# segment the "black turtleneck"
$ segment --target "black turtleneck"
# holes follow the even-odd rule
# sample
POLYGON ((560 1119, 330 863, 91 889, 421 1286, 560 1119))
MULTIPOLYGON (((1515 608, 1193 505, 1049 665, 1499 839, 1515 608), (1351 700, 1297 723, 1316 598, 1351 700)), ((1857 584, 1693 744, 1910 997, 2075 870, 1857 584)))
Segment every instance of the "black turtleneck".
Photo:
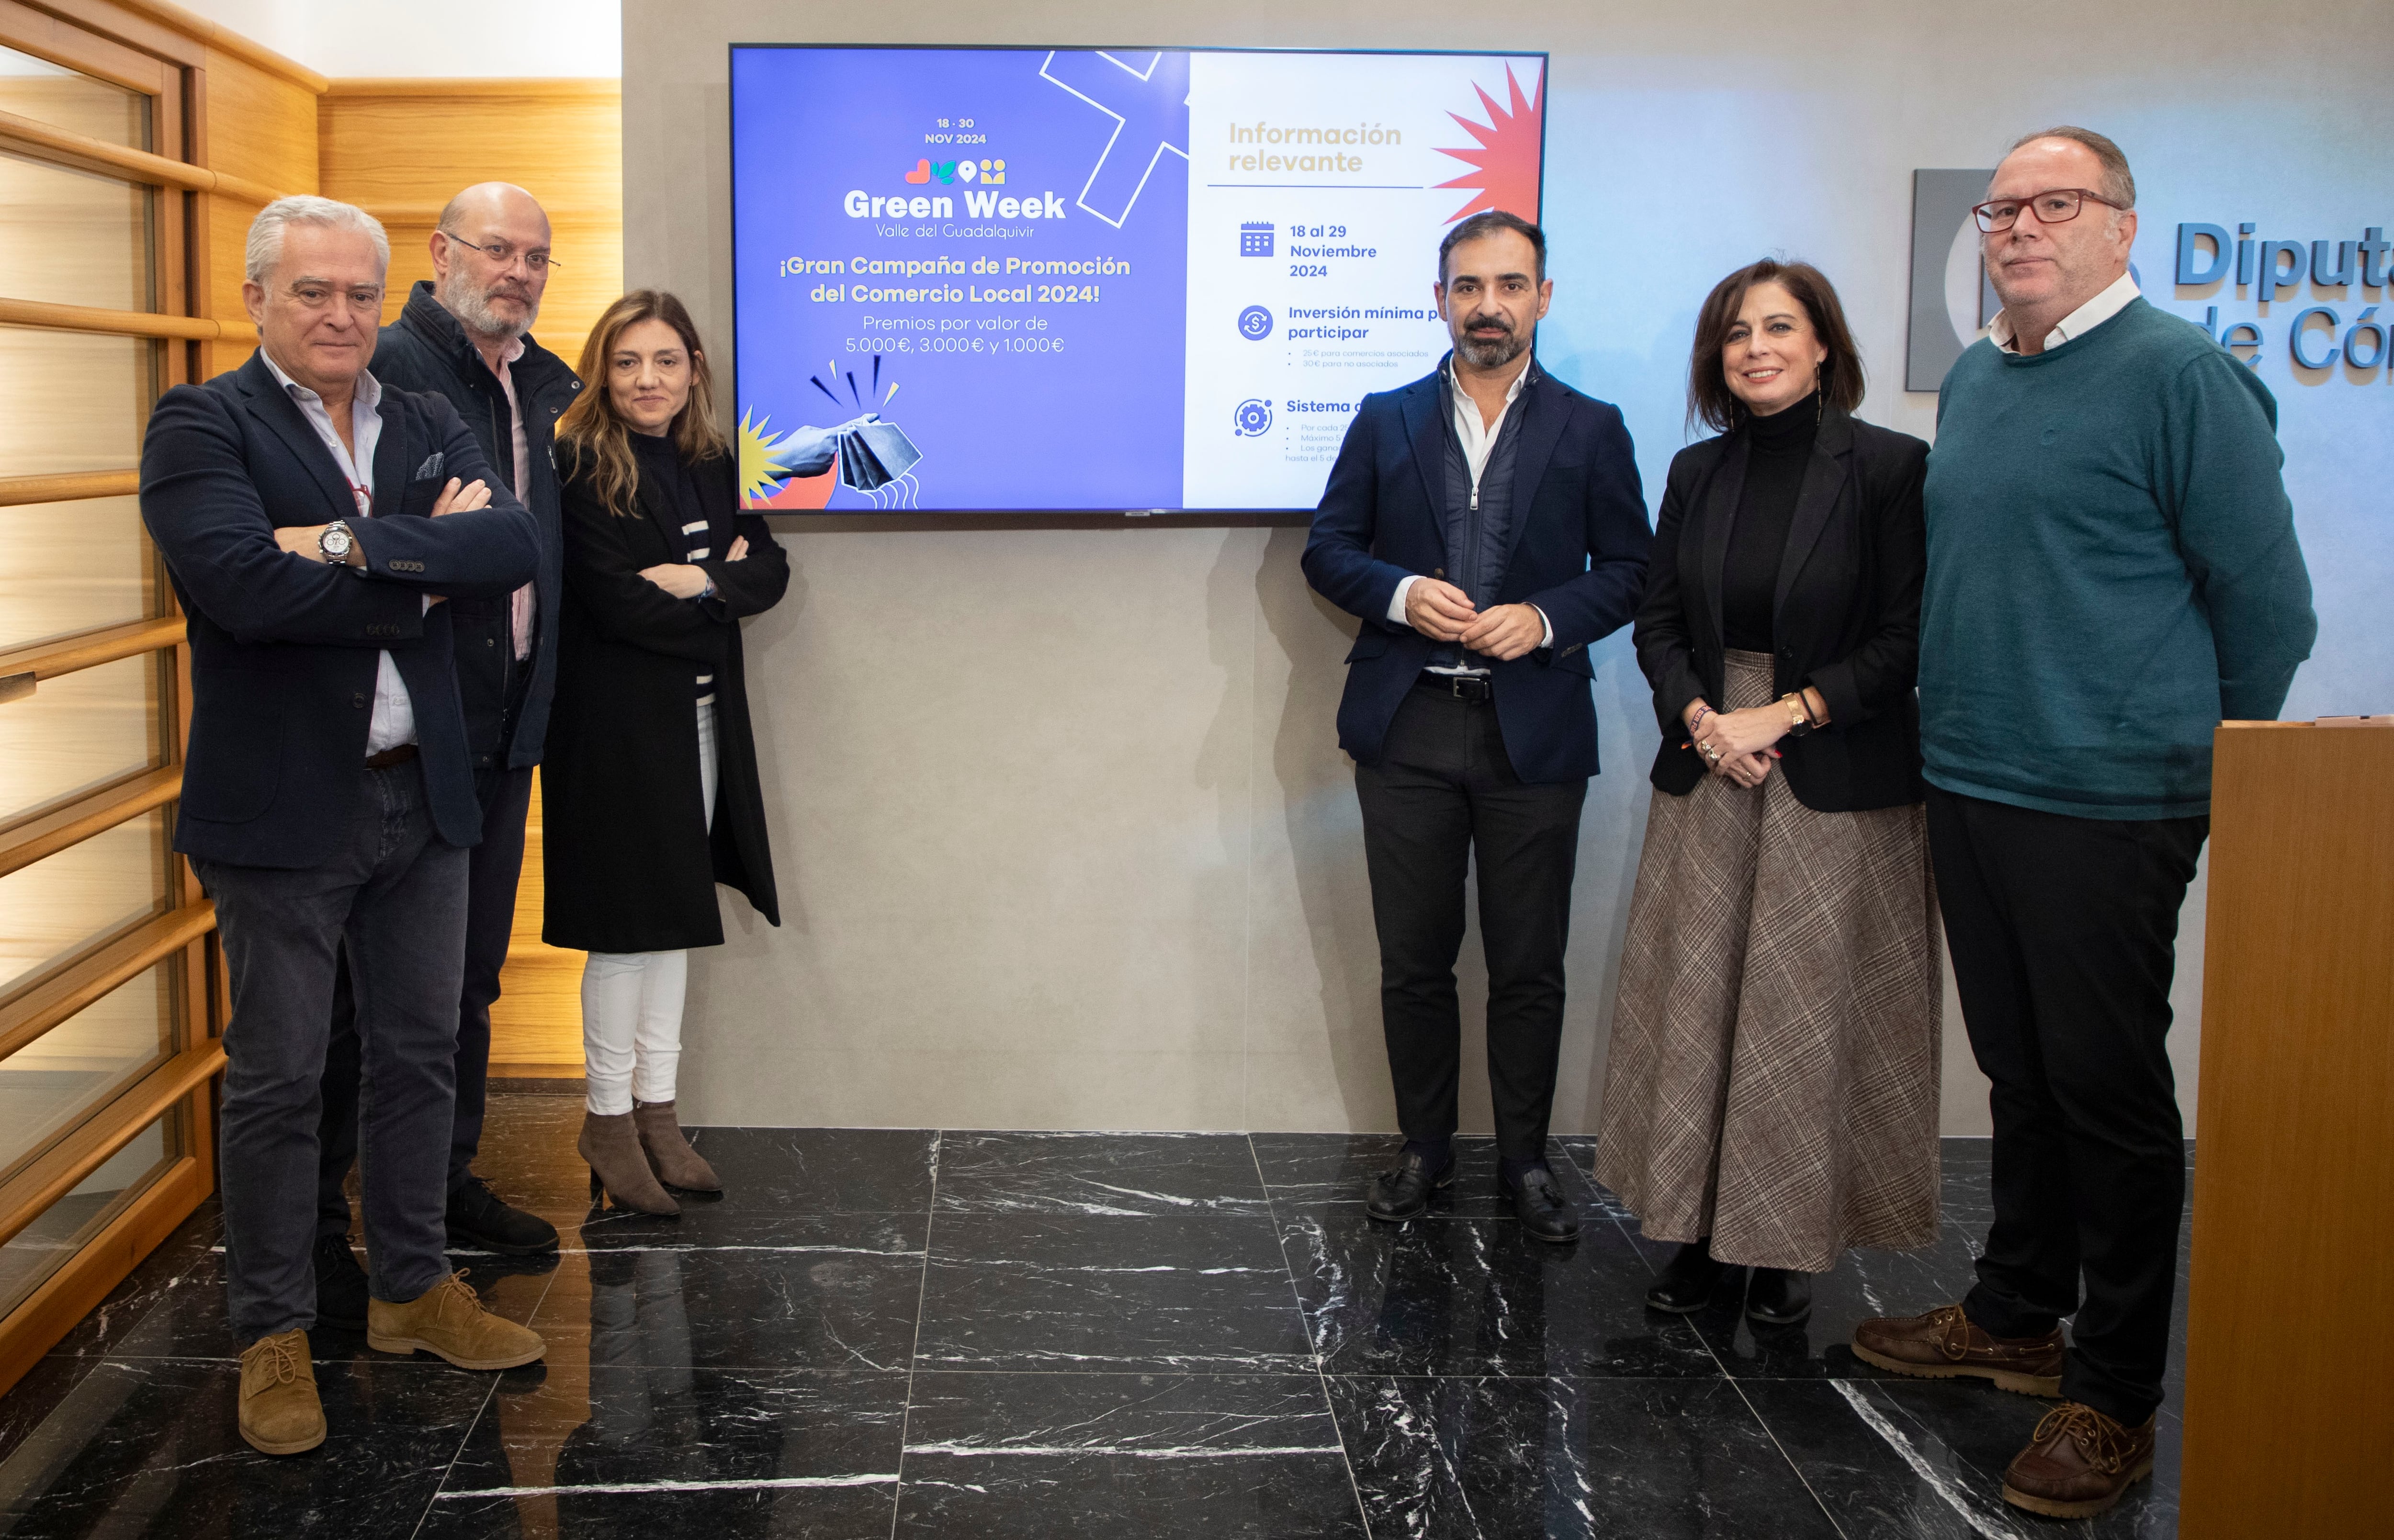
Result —
POLYGON ((1748 460, 1724 567, 1722 586, 1723 642, 1728 649, 1763 652, 1774 651, 1773 612, 1778 577, 1793 516, 1813 445, 1819 419, 1818 391, 1769 416, 1749 417, 1738 429, 1749 441, 1748 460))

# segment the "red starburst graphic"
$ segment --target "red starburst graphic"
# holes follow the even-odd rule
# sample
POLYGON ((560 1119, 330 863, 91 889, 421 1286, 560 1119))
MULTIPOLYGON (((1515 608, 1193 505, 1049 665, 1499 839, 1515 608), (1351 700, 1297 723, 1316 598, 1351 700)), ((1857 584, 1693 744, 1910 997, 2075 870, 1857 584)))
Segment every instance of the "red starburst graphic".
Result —
POLYGON ((1508 62, 1506 69, 1509 111, 1476 84, 1474 87, 1489 121, 1484 125, 1456 113, 1448 114, 1478 141, 1478 149, 1446 149, 1439 151, 1471 165, 1476 168, 1438 187, 1477 189, 1477 195, 1449 217, 1449 224, 1485 210, 1501 209, 1537 221, 1540 199, 1540 165, 1543 138, 1543 71, 1537 80, 1537 98, 1526 99, 1508 62))

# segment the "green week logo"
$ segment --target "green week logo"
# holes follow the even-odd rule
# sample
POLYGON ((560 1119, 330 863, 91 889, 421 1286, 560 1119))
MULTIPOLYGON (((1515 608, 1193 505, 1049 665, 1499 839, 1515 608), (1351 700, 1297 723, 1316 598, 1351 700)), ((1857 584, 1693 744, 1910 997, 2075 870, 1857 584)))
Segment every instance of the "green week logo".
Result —
POLYGON ((968 184, 978 180, 984 185, 1003 185, 1006 181, 1006 162, 1002 159, 974 161, 969 158, 936 164, 927 157, 920 157, 914 168, 904 173, 904 181, 914 185, 926 185, 935 178, 942 185, 952 185, 959 180, 968 184))
MULTIPOLYGON (((1002 158, 934 161, 924 155, 901 175, 904 182, 913 187, 954 187, 963 200, 965 217, 978 220, 1055 220, 1066 217, 1065 204, 1053 191, 1017 196, 997 191, 1007 180, 1007 163, 1002 158)), ((850 218, 954 218, 956 215, 954 196, 928 192, 881 197, 859 189, 845 193, 842 211, 850 218)))

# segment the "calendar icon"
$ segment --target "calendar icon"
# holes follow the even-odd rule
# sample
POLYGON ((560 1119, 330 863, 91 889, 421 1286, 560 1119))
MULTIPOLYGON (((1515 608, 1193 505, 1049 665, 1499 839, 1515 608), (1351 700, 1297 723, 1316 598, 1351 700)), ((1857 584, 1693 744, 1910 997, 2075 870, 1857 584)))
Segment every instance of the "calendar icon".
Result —
POLYGON ((1271 257, 1274 254, 1274 226, 1268 222, 1243 223, 1240 229, 1240 256, 1246 257, 1271 257))

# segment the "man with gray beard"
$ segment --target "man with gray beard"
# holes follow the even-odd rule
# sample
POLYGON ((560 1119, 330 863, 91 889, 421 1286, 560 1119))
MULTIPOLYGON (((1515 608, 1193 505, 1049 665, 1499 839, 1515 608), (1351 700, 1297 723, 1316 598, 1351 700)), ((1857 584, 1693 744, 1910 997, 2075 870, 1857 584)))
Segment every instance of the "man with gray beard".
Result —
MULTIPOLYGON (((552 271, 550 223, 541 206, 524 189, 495 181, 467 188, 448 203, 428 243, 435 279, 414 283, 400 320, 380 329, 375 373, 386 385, 447 398, 493 466, 535 519, 541 546, 536 579, 503 599, 450 600, 460 699, 484 823, 480 842, 471 849, 466 948, 454 1065, 456 1100, 448 1173, 447 1231, 450 1247, 525 1255, 555 1249, 559 1236, 550 1222, 507 1204, 470 1170, 483 1124, 491 1015, 511 932, 534 767, 540 759, 553 690, 562 576, 559 488, 550 456, 553 425, 582 387, 572 367, 528 335, 552 271)), ((343 1184, 358 1147, 359 1062, 345 968, 336 988, 333 1038, 322 1079, 317 1273, 319 1323, 363 1329, 368 1286, 347 1241, 350 1219, 343 1184)))

